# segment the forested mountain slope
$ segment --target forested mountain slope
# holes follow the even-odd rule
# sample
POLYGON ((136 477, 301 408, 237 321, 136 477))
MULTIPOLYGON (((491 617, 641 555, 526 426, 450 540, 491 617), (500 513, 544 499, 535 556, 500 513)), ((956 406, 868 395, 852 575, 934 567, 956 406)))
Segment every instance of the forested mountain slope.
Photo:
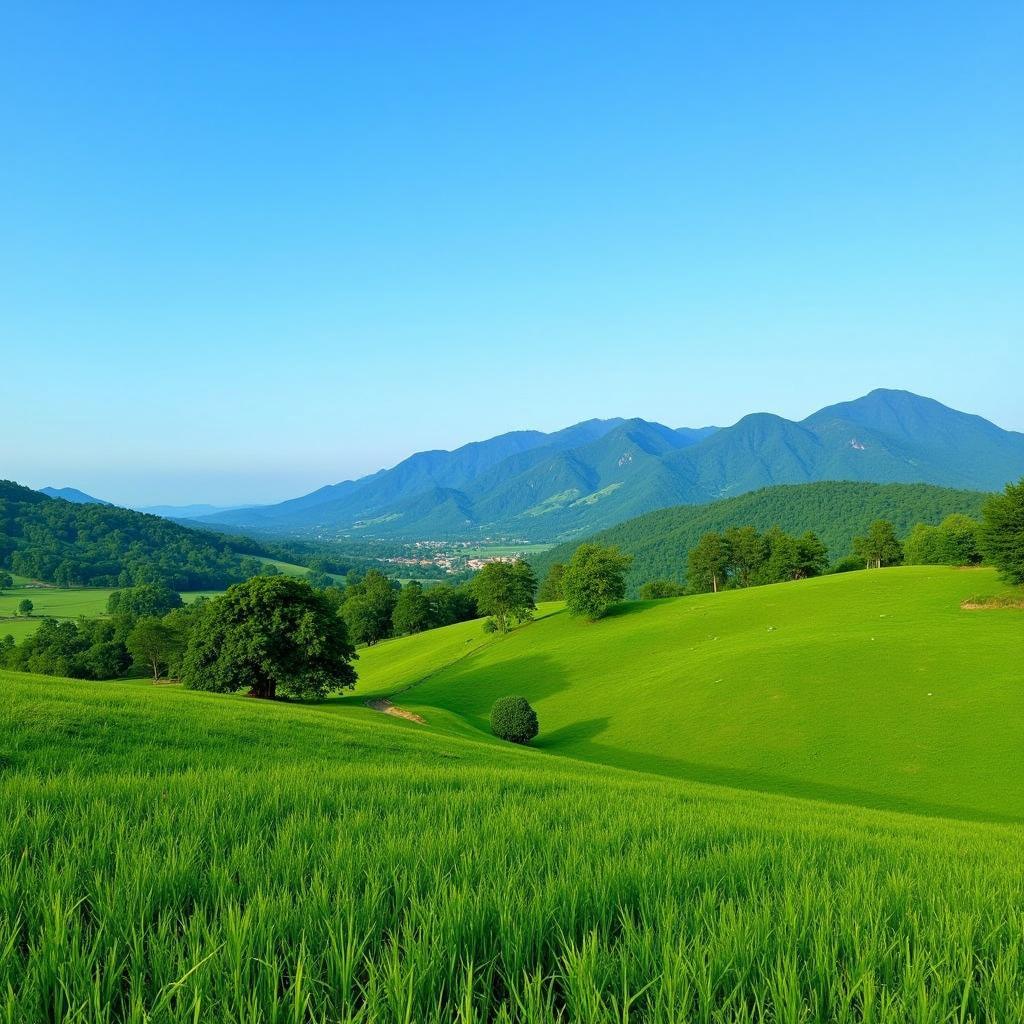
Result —
POLYGON ((108 505, 79 503, 53 498, 10 481, 0 481, 0 567, 22 575, 64 585, 121 586, 158 579, 179 590, 219 589, 246 577, 240 559, 246 553, 258 554, 259 548, 246 540, 191 530, 159 517, 108 505))
MULTIPOLYGON (((879 518, 892 521, 901 537, 916 523, 937 523, 954 511, 977 517, 986 495, 981 492, 943 488, 925 484, 883 484, 829 481, 816 483, 774 486, 704 505, 685 505, 662 509, 627 521, 586 538, 602 544, 613 544, 634 557, 627 579, 633 597, 644 582, 658 578, 684 581, 688 552, 704 533, 723 530, 729 527, 751 525, 763 531, 775 525, 790 533, 815 532, 828 548, 832 561, 849 553, 853 537, 864 532, 870 523, 879 518)), ((580 541, 569 541, 533 558, 534 567, 542 576, 554 562, 566 562, 580 541)))

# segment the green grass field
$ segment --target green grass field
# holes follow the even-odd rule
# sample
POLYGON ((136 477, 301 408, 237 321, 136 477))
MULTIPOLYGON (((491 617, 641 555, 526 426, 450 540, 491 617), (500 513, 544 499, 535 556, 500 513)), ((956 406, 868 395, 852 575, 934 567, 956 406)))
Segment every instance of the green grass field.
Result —
POLYGON ((1002 590, 992 571, 912 567, 849 574, 720 594, 624 605, 608 619, 591 624, 553 613, 450 665, 466 624, 398 642, 407 660, 399 661, 374 650, 361 661, 358 693, 391 694, 419 678, 430 677, 393 699, 441 726, 455 721, 485 734, 490 706, 499 695, 523 694, 538 710, 542 731, 536 745, 550 752, 683 778, 803 796, 939 814, 1024 819, 1024 618, 1018 609, 963 611, 959 602, 970 595, 1002 590))
POLYGON ((268 704, 134 682, 90 683, 0 673, 0 851, 0 1019, 15 1022, 450 1022, 798 1022, 1015 1021, 1024 1016, 1024 830, 1020 826, 940 820, 810 802, 642 775, 424 729, 359 708, 268 704))
POLYGON ((363 649, 357 695, 315 703, 267 703, 133 681, 90 683, 0 672, 0 1021, 428 1024, 432 1022, 730 1024, 1010 1022, 1024 1019, 1024 898, 1021 658, 1024 618, 1018 608, 961 611, 963 597, 1003 591, 990 573, 920 568, 855 574, 720 595, 632 604, 596 625, 573 621, 556 605, 507 637, 487 636, 476 621, 363 649), (485 735, 485 712, 496 694, 525 692, 538 707, 543 732, 534 748, 511 747, 485 735), (381 693, 426 716, 426 727, 372 712, 362 701, 381 693))
MULTIPOLYGON (((35 632, 44 618, 74 619, 80 617, 97 618, 106 616, 107 601, 114 589, 102 588, 76 588, 64 589, 52 587, 21 586, 0 594, 0 636, 13 635, 18 642, 35 632), (33 602, 32 617, 16 616, 18 605, 25 597, 33 602)), ((218 591, 194 591, 181 594, 184 602, 188 603, 200 597, 213 597, 218 591)))

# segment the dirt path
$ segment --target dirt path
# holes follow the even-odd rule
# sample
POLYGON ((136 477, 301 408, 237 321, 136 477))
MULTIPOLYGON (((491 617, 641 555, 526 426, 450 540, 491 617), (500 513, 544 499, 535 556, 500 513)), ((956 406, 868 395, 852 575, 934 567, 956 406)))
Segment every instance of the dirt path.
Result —
POLYGON ((366 701, 366 706, 378 712, 394 716, 423 725, 427 724, 425 719, 419 715, 396 706, 389 700, 385 698, 377 698, 366 701))

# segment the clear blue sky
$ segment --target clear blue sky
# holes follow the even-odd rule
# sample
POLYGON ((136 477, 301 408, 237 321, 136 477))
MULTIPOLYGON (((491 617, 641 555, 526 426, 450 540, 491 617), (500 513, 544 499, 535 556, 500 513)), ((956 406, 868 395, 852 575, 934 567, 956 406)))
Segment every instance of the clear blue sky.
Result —
POLYGON ((517 427, 555 428, 590 416, 637 415, 675 425, 726 424, 755 409, 796 417, 879 386, 904 387, 1024 430, 1024 4, 1019 3, 380 3, 43 3, 6 3, 0 16, 0 402, 5 413, 0 473, 34 485, 74 485, 122 503, 271 501, 391 464, 418 448, 449 447, 517 427))

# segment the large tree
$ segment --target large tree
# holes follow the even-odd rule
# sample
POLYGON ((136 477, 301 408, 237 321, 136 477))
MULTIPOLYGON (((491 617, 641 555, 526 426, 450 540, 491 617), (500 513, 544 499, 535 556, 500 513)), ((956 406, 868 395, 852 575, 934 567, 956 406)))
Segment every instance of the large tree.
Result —
POLYGON ((190 636, 182 667, 182 680, 188 688, 225 692, 247 688, 251 696, 271 699, 281 694, 299 697, 315 697, 354 686, 356 674, 351 662, 356 656, 343 621, 327 600, 302 580, 284 576, 274 577, 258 576, 229 588, 224 594, 210 601, 190 636))
POLYGON ((995 566, 1006 581, 1016 584, 1024 584, 1024 477, 1017 484, 1008 483, 1003 493, 989 498, 983 508, 983 519, 979 535, 980 546, 985 558, 995 566))
POLYGON ((687 581, 690 590, 697 592, 717 592, 725 587, 731 555, 729 545, 721 533, 709 532, 703 535, 695 546, 688 554, 687 581))
POLYGON ((573 554, 562 575, 562 585, 569 614, 583 616, 592 621, 602 618, 613 604, 623 599, 626 592, 625 573, 632 561, 630 556, 622 554, 618 548, 589 543, 579 546, 573 554))
POLYGON ((865 535, 854 537, 853 542, 853 553, 861 558, 867 567, 880 568, 884 566, 899 564, 903 559, 903 551, 891 521, 879 519, 874 521, 869 527, 865 535))
POLYGON ((0 569, 0 592, 2 592, 13 587, 13 577, 7 572, 0 569))
POLYGON ((537 581, 529 562, 518 560, 511 562, 492 562, 485 565, 473 580, 473 590, 480 613, 490 616, 499 632, 507 632, 515 623, 528 620, 535 609, 535 597, 537 589, 537 581))

